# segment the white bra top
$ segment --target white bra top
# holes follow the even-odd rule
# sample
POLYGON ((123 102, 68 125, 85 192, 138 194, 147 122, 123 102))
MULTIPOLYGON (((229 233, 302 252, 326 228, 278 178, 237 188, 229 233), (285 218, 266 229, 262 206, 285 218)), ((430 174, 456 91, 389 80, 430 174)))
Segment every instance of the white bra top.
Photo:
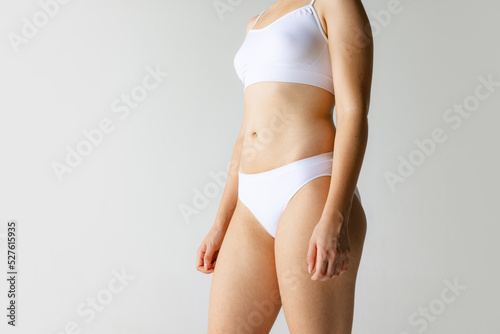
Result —
MULTIPOLYGON (((334 95, 330 54, 328 47, 328 39, 322 28, 316 11, 313 6, 314 0, 312 0, 309 4, 291 11, 262 29, 250 29, 243 43, 234 57, 234 66, 238 76, 244 84, 244 89, 252 84, 264 81, 293 82, 316 86, 325 89, 334 95)), ((260 13, 252 27, 253 27, 265 10, 260 13)))

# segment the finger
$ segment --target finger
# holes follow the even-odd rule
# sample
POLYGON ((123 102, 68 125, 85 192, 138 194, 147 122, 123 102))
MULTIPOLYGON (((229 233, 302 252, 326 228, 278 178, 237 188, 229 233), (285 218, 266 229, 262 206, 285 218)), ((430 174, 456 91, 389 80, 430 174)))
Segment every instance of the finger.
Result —
POLYGON ((328 265, 325 276, 322 280, 324 281, 333 277, 335 268, 335 263, 334 259, 333 259, 328 262, 328 265))
POLYGON ((212 270, 216 267, 215 266, 217 259, 217 252, 215 252, 212 258, 212 261, 208 263, 208 270, 212 270))
POLYGON ((340 263, 340 268, 339 275, 343 273, 345 270, 344 271, 345 265, 345 260, 341 260, 343 261, 340 263))
POLYGON ((209 269, 210 267, 214 268, 215 266, 216 261, 217 261, 219 250, 216 250, 213 255, 212 257, 212 261, 209 265, 209 269))
POLYGON ((214 265, 210 265, 209 263, 208 267, 209 268, 205 270, 203 265, 202 267, 201 267, 205 273, 210 274, 208 273, 213 273, 215 268, 214 265))
POLYGON ((338 273, 336 275, 338 276, 344 272, 344 264, 345 264, 344 260, 340 260, 338 264, 337 265, 338 273))
POLYGON ((318 251, 317 253, 316 268, 315 273, 312 278, 315 279, 319 279, 323 278, 326 273, 327 268, 328 264, 328 261, 323 251, 318 251))
POLYGON ((312 238, 309 243, 308 251, 306 260, 308 265, 308 273, 310 274, 314 268, 314 264, 316 259, 316 243, 315 243, 312 238))
POLYGON ((341 270, 342 266, 342 260, 340 260, 338 264, 337 262, 334 267, 335 267, 334 272, 334 276, 336 276, 340 275, 341 270))
POLYGON ((344 259, 343 264, 342 272, 346 272, 348 269, 349 261, 349 257, 348 257, 344 259))
POLYGON ((208 270, 209 265, 212 261, 212 259, 214 251, 213 247, 209 246, 207 246, 207 249, 204 256, 204 268, 207 272, 208 270))
POLYGON ((197 266, 197 270, 203 273, 208 273, 208 272, 205 268, 203 262, 202 264, 197 266))
POLYGON ((205 246, 204 244, 200 246, 197 253, 196 264, 197 268, 202 267, 203 267, 204 258, 205 252, 205 246))

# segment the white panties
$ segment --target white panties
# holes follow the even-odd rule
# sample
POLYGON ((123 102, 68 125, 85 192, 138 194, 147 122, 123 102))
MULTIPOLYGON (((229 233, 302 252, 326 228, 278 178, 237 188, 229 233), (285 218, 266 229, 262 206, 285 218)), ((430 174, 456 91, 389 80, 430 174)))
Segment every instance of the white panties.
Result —
MULTIPOLYGON (((320 176, 331 176, 333 157, 333 151, 294 161, 294 162, 260 173, 249 174, 238 172, 238 198, 251 212, 268 233, 274 238, 280 218, 288 203, 296 192, 302 187, 309 182, 320 176)), ((354 193, 361 202, 360 195, 357 186, 354 193)))

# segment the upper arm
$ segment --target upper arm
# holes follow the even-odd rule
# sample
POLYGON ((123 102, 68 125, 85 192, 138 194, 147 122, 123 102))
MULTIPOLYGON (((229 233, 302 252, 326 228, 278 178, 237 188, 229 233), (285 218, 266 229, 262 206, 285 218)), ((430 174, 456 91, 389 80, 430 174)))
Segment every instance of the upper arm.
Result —
POLYGON ((370 23, 363 6, 360 0, 329 0, 324 2, 324 17, 326 22, 329 50, 331 59, 337 114, 353 111, 357 112, 362 111, 366 116, 369 107, 372 77, 373 57, 373 41, 370 23))

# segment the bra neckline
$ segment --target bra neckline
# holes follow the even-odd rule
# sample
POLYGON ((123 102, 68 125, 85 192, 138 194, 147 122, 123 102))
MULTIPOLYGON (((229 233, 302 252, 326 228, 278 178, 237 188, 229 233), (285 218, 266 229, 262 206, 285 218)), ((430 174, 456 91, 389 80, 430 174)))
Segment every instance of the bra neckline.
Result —
MULTIPOLYGON (((285 14, 277 19, 266 26, 262 28, 256 29, 249 29, 249 33, 253 31, 259 31, 264 30, 271 26, 283 18, 301 9, 308 7, 312 7, 312 5, 310 4, 308 4, 301 7, 295 9, 285 14)), ((314 11, 314 8, 313 9, 314 11)))

